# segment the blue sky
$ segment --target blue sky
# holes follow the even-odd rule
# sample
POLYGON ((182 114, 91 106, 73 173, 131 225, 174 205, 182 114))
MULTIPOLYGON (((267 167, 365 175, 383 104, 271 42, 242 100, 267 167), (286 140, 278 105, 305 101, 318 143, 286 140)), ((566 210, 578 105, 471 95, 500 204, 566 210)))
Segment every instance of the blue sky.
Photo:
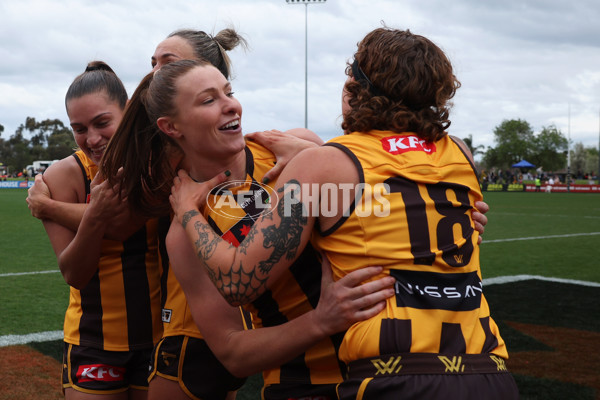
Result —
MULTIPOLYGON (((598 147, 600 123, 600 23, 600 4, 595 0, 580 0, 576 2, 511 0, 496 2, 473 0, 442 1, 438 0, 328 0, 308 7, 308 126, 326 140, 340 134, 340 103, 345 64, 364 35, 384 22, 391 27, 410 30, 433 40, 447 53, 462 84, 454 100, 450 133, 462 138, 471 134, 475 145, 493 146, 493 129, 506 119, 525 119, 537 133, 545 126, 554 124, 575 143, 581 142, 586 146, 598 147)), ((88 61, 99 59, 108 62, 124 81, 130 94, 150 68, 150 58, 156 45, 172 31, 182 28, 193 28, 216 34, 221 29, 232 26, 249 41, 249 50, 237 49, 230 53, 234 68, 233 87, 244 108, 242 121, 245 133, 267 129, 287 129, 304 125, 304 60, 305 6, 288 4, 285 0, 96 0, 69 0, 63 1, 24 0, 0 2, 0 123, 6 128, 2 136, 6 140, 29 115, 38 119, 57 118, 69 123, 64 108, 64 94, 72 79, 83 71, 88 61)))

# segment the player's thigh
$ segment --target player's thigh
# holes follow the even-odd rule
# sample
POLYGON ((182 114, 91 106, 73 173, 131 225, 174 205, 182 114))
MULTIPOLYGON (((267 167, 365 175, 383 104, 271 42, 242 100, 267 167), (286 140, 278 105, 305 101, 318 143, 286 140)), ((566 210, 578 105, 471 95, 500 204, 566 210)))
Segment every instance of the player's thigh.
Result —
POLYGON ((71 388, 67 388, 64 390, 65 396, 65 400, 129 400, 129 395, 127 391, 113 394, 91 394, 78 391, 71 388))
POLYGON ((148 389, 136 389, 130 388, 128 392, 129 392, 128 400, 147 400, 148 398, 148 389))
MULTIPOLYGON (((197 398, 187 394, 181 387, 178 381, 167 379, 160 376, 156 376, 149 383, 148 400, 162 400, 166 399, 173 400, 188 400, 197 398)), ((232 392, 228 392, 224 400, 235 400, 236 398, 237 390, 232 392)))
POLYGON ((180 386, 178 381, 167 379, 160 376, 154 376, 149 384, 148 400, 162 400, 166 399, 173 400, 188 400, 191 398, 183 390, 180 386))

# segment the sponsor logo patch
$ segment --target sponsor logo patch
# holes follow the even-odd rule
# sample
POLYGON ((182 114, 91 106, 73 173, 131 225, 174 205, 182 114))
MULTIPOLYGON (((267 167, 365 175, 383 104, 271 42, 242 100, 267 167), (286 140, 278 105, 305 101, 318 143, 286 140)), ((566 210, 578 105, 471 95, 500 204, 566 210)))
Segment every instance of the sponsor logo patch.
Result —
POLYGON ((103 381, 109 382, 110 381, 120 381, 124 378, 125 368, 106 365, 100 364, 93 364, 91 365, 82 365, 78 367, 77 374, 78 382, 103 381))
POLYGON ((436 148, 435 144, 424 140, 415 135, 410 135, 408 136, 393 136, 382 138, 381 141, 383 149, 391 154, 397 155, 412 151, 419 151, 431 154, 435 152, 436 148))
POLYGON ((411 307, 419 309, 435 309, 461 311, 469 311, 479 308, 481 303, 482 283, 476 272, 458 273, 439 273, 419 271, 395 270, 391 269, 389 274, 396 279, 395 287, 397 307, 411 307))

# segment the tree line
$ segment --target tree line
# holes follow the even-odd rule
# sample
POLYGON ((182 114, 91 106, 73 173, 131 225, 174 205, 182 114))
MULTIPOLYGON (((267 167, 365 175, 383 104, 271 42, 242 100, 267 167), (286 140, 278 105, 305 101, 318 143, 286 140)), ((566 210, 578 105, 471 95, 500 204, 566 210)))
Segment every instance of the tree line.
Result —
POLYGON ((77 146, 74 139, 71 129, 58 119, 47 119, 42 121, 38 121, 32 117, 27 117, 25 123, 20 125, 16 130, 8 139, 3 139, 4 126, 0 124, 0 162, 5 172, 11 175, 21 172, 36 160, 50 160, 61 159, 73 153, 77 146))
MULTIPOLYGON (((520 119, 505 120, 494 129, 494 146, 489 146, 485 150, 483 145, 475 146, 472 135, 463 139, 475 157, 481 155, 480 168, 490 170, 494 169, 509 170, 512 165, 524 159, 546 171, 556 171, 565 170, 567 166, 567 158, 568 140, 556 126, 552 125, 545 127, 536 135, 528 122, 520 119)), ((73 153, 76 146, 71 129, 58 119, 49 119, 38 121, 32 117, 27 117, 25 123, 20 125, 8 139, 3 139, 4 126, 0 124, 0 165, 11 174, 21 172, 35 160, 50 160, 61 159, 73 153)), ((575 177, 580 173, 598 173, 598 150, 594 147, 586 147, 580 142, 571 147, 571 172, 575 177)))
MULTIPOLYGON (((567 171, 567 152, 569 148, 569 141, 561 131, 554 125, 544 127, 536 134, 528 122, 520 119, 505 120, 494 129, 494 146, 488 146, 486 150, 482 145, 474 146, 472 135, 463 139, 475 157, 481 155, 480 167, 489 171, 495 169, 505 171, 510 170, 512 165, 522 160, 526 160, 546 172, 567 171)), ((583 175, 598 175, 599 159, 598 149, 594 147, 586 147, 581 143, 577 143, 570 147, 570 172, 576 178, 583 179, 583 175)), ((531 171, 535 176, 535 171, 531 171)))

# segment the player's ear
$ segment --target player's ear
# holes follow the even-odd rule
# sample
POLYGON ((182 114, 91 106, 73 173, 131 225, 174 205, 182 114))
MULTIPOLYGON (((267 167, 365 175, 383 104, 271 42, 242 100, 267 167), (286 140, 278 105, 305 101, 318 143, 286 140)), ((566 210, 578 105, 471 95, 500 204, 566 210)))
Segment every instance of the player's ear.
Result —
POLYGON ((183 135, 179 132, 177 128, 177 124, 169 117, 161 117, 157 119, 157 125, 161 131, 170 137, 175 138, 179 138, 183 135))

